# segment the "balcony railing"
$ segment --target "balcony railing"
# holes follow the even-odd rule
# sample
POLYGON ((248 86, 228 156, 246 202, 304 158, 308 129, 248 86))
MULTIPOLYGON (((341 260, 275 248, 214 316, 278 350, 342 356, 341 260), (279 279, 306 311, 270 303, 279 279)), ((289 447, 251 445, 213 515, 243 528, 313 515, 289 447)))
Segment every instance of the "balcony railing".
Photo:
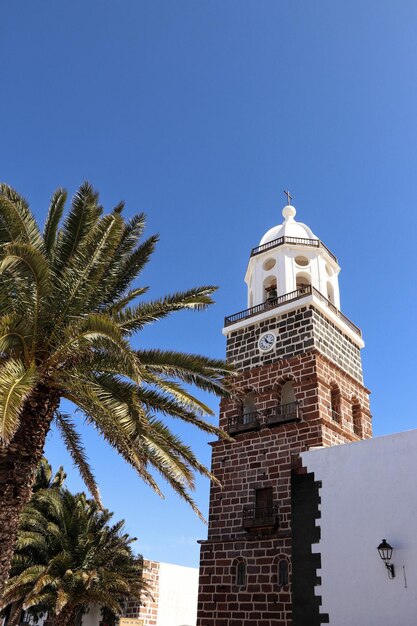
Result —
POLYGON ((292 422, 301 420, 301 407, 298 401, 293 402, 246 414, 245 415, 239 414, 228 419, 227 432, 233 436, 245 432, 259 430, 263 425, 270 426, 292 422))
POLYGON ((225 327, 239 321, 259 314, 265 311, 276 308, 282 305, 310 294, 312 293, 312 287, 310 285, 297 289, 287 294, 270 299, 263 303, 245 310, 239 312, 225 318, 225 327))
POLYGON ((267 425, 279 424, 293 421, 297 421, 301 419, 299 402, 293 402, 277 406, 272 408, 266 409, 264 413, 266 417, 266 421, 267 425))
POLYGON ((253 412, 245 414, 236 416, 229 418, 228 423, 228 431, 230 435, 236 434, 249 431, 256 430, 260 428, 260 416, 259 412, 253 412))
POLYGON ((321 248, 325 249, 327 253, 331 256, 333 260, 337 263, 337 258, 321 241, 317 239, 313 239, 283 236, 277 239, 271 241, 265 244, 253 248, 251 252, 251 256, 254 256, 272 248, 274 248, 284 244, 297 245, 321 248))
POLYGON ((245 505, 242 514, 242 527, 246 530, 265 528, 275 528, 279 526, 278 504, 272 503, 266 507, 258 507, 255 505, 245 505))
POLYGON ((313 292, 316 297, 321 301, 327 305, 336 315, 338 317, 344 321, 354 332, 360 336, 362 336, 362 333, 360 329, 346 316, 327 298, 319 291, 313 287, 313 292))
POLYGON ((338 318, 342 319, 349 327, 353 331, 360 336, 362 336, 361 330, 331 302, 318 290, 310 285, 306 285, 295 290, 287 294, 270 299, 263 303, 241 311, 232 315, 225 317, 224 323, 225 327, 229 326, 242 320, 255 316, 259 314, 279 307, 290 302, 298 300, 313 294, 322 302, 326 304, 338 318))

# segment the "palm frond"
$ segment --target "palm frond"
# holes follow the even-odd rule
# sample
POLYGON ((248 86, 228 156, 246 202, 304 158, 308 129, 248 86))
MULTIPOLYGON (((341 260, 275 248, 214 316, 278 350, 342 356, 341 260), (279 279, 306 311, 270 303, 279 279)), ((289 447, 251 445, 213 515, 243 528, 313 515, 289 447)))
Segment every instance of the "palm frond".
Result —
POLYGON ((134 307, 127 308, 115 315, 115 319, 126 334, 130 334, 139 331, 146 325, 166 317, 175 311, 189 309, 199 311, 203 310, 213 303, 211 295, 216 289, 216 287, 210 286, 191 289, 185 292, 180 292, 160 299, 152 302, 140 304, 134 307))
POLYGON ((68 263, 79 246, 89 234, 93 225, 101 214, 102 209, 98 204, 98 193, 94 191, 91 185, 86 181, 79 189, 73 197, 70 211, 65 221, 57 241, 54 265, 56 271, 62 270, 68 263))
POLYGON ((34 366, 26 368, 22 361, 14 359, 9 359, 4 365, 0 367, 0 442, 7 444, 11 440, 19 425, 20 414, 25 400, 36 385, 37 379, 37 372, 34 366))
POLYGON ((0 354, 6 358, 20 358, 28 366, 33 358, 30 351, 33 334, 33 324, 26 317, 24 318, 15 314, 9 314, 0 318, 0 354))
POLYGON ((186 354, 174 351, 152 350, 138 350, 137 355, 141 363, 146 366, 147 371, 172 378, 173 377, 184 382, 195 386, 206 391, 213 392, 220 396, 230 396, 231 392, 230 382, 230 378, 233 374, 233 367, 222 360, 212 359, 195 354, 186 354))
POLYGON ((133 300, 137 297, 144 294, 148 291, 148 287, 142 287, 144 288, 139 288, 128 291, 125 295, 120 297, 120 298, 115 300, 111 305, 105 308, 105 311, 110 314, 114 314, 122 310, 133 300))
POLYGON ((0 263, 0 273, 7 271, 11 273, 18 278, 31 281, 36 287, 37 293, 39 298, 49 296, 51 288, 51 275, 49 265, 44 255, 33 246, 29 244, 18 242, 13 242, 4 246, 3 251, 3 257, 0 263))
POLYGON ((110 304, 119 298, 131 284, 133 280, 139 276, 154 250, 159 239, 157 235, 151 236, 144 242, 136 247, 132 252, 128 252, 130 235, 143 226, 139 223, 137 227, 132 229, 131 233, 121 241, 121 245, 115 254, 115 258, 119 256, 120 260, 114 267, 113 280, 110 280, 104 301, 106 305, 110 304))
POLYGON ((123 220, 119 214, 110 214, 98 221, 83 243, 78 245, 78 250, 74 252, 71 259, 61 273, 59 283, 59 289, 62 295, 63 308, 58 317, 63 318, 68 314, 76 314, 87 310, 91 311, 97 308, 94 301, 97 297, 101 300, 101 291, 98 287, 104 274, 109 271, 111 260, 116 250, 122 234, 123 226, 123 220), (93 303, 89 302, 93 297, 93 303))
POLYGON ((139 447, 135 446, 132 436, 132 422, 133 416, 124 403, 119 403, 108 394, 104 394, 100 388, 95 388, 90 384, 82 384, 80 380, 73 380, 63 396, 80 408, 86 416, 88 422, 96 427, 110 445, 117 450, 124 460, 132 466, 145 483, 149 485, 158 495, 162 496, 160 489, 146 467, 146 459, 139 447))
POLYGON ((163 415, 168 415, 194 425, 200 430, 207 433, 227 437, 227 434, 215 426, 207 422, 200 417, 196 411, 189 410, 179 401, 155 390, 149 389, 142 387, 137 390, 137 398, 146 408, 150 413, 157 412, 163 415))
MULTIPOLYGON (((135 355, 131 350, 129 345, 122 336, 118 326, 111 317, 103 313, 99 314, 94 313, 89 315, 76 323, 68 326, 63 335, 56 351, 51 354, 45 364, 46 369, 60 365, 71 359, 71 357, 77 355, 78 359, 84 352, 87 358, 92 347, 99 351, 104 348, 106 350, 110 345, 110 352, 114 348, 118 350, 119 363, 124 362, 126 370, 130 371, 132 376, 137 380, 140 376, 140 370, 135 355)), ((65 378, 65 371, 63 375, 65 378)))
POLYGON ((43 240, 39 228, 26 200, 15 190, 3 182, 0 186, 0 220, 4 229, 8 234, 8 241, 13 242, 19 241, 32 245, 39 250, 43 248, 43 240))
POLYGON ((100 508, 103 508, 98 487, 93 473, 90 467, 86 453, 80 437, 75 428, 74 424, 69 416, 58 411, 55 414, 56 422, 68 450, 72 458, 75 465, 79 471, 82 478, 94 499, 100 508))
POLYGON ((49 254, 54 250, 57 240, 58 227, 62 216, 67 197, 67 193, 65 189, 59 188, 54 193, 51 199, 47 217, 44 228, 43 237, 46 250, 49 254))

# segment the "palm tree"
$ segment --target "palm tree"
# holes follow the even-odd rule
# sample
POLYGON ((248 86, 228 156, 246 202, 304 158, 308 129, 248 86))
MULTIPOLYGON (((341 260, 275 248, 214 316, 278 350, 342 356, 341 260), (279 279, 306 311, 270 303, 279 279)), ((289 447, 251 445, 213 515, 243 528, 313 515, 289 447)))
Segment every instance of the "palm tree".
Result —
POLYGON ((54 487, 39 489, 22 512, 11 574, 5 588, 0 609, 11 603, 18 608, 13 611, 7 626, 18 624, 21 608, 36 615, 47 612, 52 615, 56 626, 71 626, 78 621, 89 605, 98 604, 117 615, 121 614, 121 600, 128 598, 139 600, 148 587, 143 580, 143 562, 141 557, 134 556, 130 545, 135 540, 123 532, 123 521, 112 525, 108 524, 113 515, 106 510, 100 510, 94 501, 86 499, 84 494, 71 494, 67 489, 54 487))
POLYGON ((153 470, 157 472, 199 513, 191 496, 196 472, 212 477, 192 451, 164 422, 164 416, 171 416, 187 422, 208 433, 224 434, 203 418, 212 411, 189 391, 189 385, 223 396, 229 394, 231 368, 221 360, 171 351, 134 349, 130 338, 149 324, 182 309, 203 310, 212 302, 213 286, 199 287, 149 302, 133 302, 147 290, 134 283, 154 249, 158 237, 153 236, 141 242, 145 215, 140 214, 127 221, 123 216, 123 202, 104 215, 96 192, 85 182, 74 196, 68 215, 61 224, 67 193, 60 188, 53 194, 42 233, 25 199, 6 184, 0 187, 0 595, 9 571, 20 512, 29 499, 37 465, 42 455, 46 436, 54 420, 96 503, 100 502, 99 492, 73 419, 59 410, 61 400, 66 399, 78 408, 88 424, 92 425, 157 493, 161 494, 153 470))
MULTIPOLYGON (((32 488, 32 496, 30 502, 23 510, 23 516, 27 510, 29 511, 42 507, 41 500, 45 490, 54 490, 59 491, 63 486, 66 476, 62 466, 53 476, 52 468, 46 459, 42 457, 37 467, 34 482, 32 488)), ((29 565, 37 563, 43 559, 42 553, 36 553, 36 542, 35 545, 27 546, 24 555, 22 552, 14 554, 13 575, 21 574, 29 565)), ((7 626, 16 626, 21 622, 20 617, 23 610, 23 597, 5 607, 4 613, 8 616, 6 622, 7 626)), ((25 530, 20 522, 19 529, 25 530)))

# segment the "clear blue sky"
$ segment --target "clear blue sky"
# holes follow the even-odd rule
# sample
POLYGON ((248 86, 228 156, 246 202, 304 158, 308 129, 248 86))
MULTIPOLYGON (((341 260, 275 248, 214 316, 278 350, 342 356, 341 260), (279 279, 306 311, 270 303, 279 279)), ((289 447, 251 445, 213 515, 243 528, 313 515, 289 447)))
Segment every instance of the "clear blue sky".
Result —
MULTIPOLYGON (((221 332, 223 316, 246 307, 246 295, 243 280, 249 253, 267 229, 280 221, 284 187, 291 190, 299 215, 340 259, 342 310, 363 329, 366 345, 363 355, 366 385, 371 389, 375 435, 417 427, 416 377, 417 85, 417 5, 414 0, 308 0, 200 0, 72 0, 24 0, 1 4, 0 177, 26 195, 39 218, 43 220, 50 194, 59 185, 72 192, 86 178, 100 190, 102 202, 109 208, 123 198, 130 212, 145 211, 149 217, 148 233, 159 232, 162 240, 143 278, 152 297, 204 283, 220 285, 215 308, 203 314, 181 314, 148 330, 141 339, 143 344, 223 356, 225 345, 221 332)), ((139 538, 138 549, 156 560, 198 565, 197 539, 206 536, 206 530, 189 509, 167 491, 167 500, 159 501, 93 433, 85 434, 106 505, 127 521, 128 530, 139 538)), ((82 486, 56 436, 49 437, 46 454, 54 465, 65 464, 72 489, 82 486)), ((210 449, 204 437, 180 428, 206 462, 210 463, 210 449)), ((197 499, 205 513, 208 505, 208 482, 199 480, 197 499)))

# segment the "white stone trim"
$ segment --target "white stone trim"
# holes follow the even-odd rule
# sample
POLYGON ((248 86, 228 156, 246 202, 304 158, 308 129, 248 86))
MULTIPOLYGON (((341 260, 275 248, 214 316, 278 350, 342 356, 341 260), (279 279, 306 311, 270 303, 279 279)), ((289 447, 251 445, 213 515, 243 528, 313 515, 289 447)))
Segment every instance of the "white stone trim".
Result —
POLYGON ((248 326, 274 317, 278 317, 283 314, 311 304, 322 313, 343 333, 359 348, 363 348, 365 344, 362 338, 355 332, 324 303, 313 293, 298 299, 274 308, 268 309, 263 312, 253 316, 249 317, 223 328, 222 332, 226 337, 231 333, 244 328, 248 326))

